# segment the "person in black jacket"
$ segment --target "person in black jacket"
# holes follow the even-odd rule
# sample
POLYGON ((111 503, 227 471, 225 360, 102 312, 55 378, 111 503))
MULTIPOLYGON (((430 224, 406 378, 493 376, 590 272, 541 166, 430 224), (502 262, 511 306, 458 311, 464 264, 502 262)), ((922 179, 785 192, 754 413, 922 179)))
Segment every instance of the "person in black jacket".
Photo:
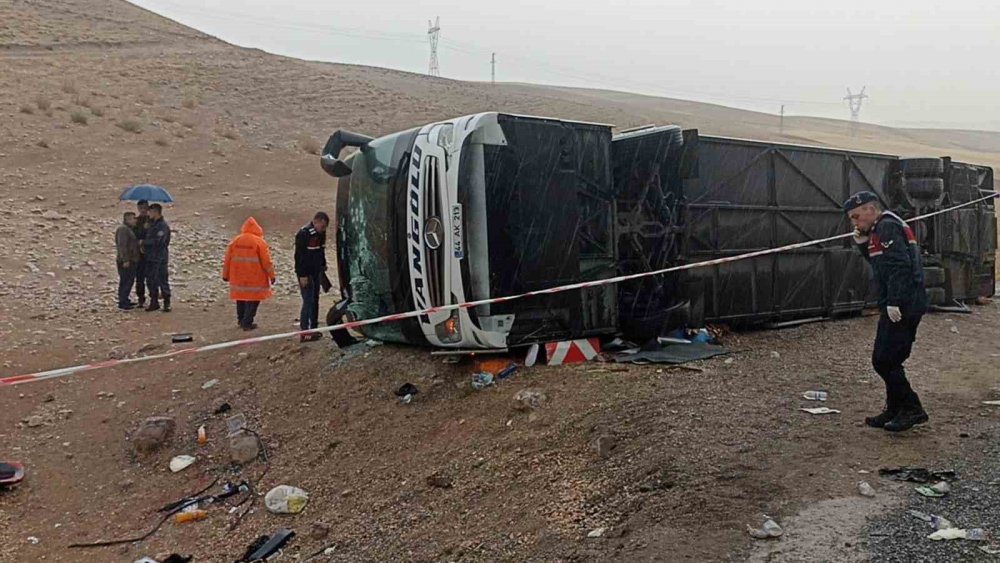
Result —
POLYGON ((844 207, 855 230, 854 240, 859 250, 871 265, 880 287, 879 306, 881 310, 872 357, 873 367, 885 382, 887 397, 886 406, 882 414, 864 419, 867 425, 891 431, 904 431, 929 420, 928 416, 906 377, 903 365, 910 355, 919 323, 928 306, 920 249, 912 231, 905 221, 893 212, 882 210, 876 194, 866 191, 855 194, 845 202, 844 207))
POLYGON ((149 208, 149 221, 145 238, 141 242, 141 247, 143 251, 146 263, 146 278, 150 299, 150 303, 145 310, 150 311, 160 310, 159 297, 163 297, 163 312, 171 312, 171 292, 168 273, 169 253, 169 246, 171 238, 171 229, 162 216, 162 205, 153 203, 149 208))
MULTIPOLYGON (((300 313, 300 329, 305 330, 318 328, 320 287, 327 268, 325 252, 326 230, 329 224, 329 216, 323 212, 317 212, 312 221, 297 232, 295 239, 295 269, 299 284, 302 298, 302 305, 300 313)), ((300 336, 302 342, 318 340, 323 336, 318 333, 300 336)))
MULTIPOLYGON (((146 291, 145 256, 140 253, 140 257, 136 265, 135 272, 135 289, 138 300, 138 307, 144 307, 146 303, 146 291)), ((133 231, 137 239, 141 243, 145 236, 149 223, 149 218, 148 214, 149 204, 148 200, 141 200, 137 202, 137 213, 136 222, 133 231)))

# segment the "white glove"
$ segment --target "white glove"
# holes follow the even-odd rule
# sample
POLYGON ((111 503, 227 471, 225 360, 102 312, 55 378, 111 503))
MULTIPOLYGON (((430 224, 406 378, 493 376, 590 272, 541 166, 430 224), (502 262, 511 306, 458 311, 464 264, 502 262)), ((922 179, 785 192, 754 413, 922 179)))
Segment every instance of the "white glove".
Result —
POLYGON ((890 320, 894 323, 899 322, 902 318, 902 314, 900 308, 895 306, 887 306, 887 314, 890 320))
POLYGON ((859 229, 855 229, 853 235, 853 239, 856 244, 863 244, 869 241, 869 236, 862 233, 859 229))

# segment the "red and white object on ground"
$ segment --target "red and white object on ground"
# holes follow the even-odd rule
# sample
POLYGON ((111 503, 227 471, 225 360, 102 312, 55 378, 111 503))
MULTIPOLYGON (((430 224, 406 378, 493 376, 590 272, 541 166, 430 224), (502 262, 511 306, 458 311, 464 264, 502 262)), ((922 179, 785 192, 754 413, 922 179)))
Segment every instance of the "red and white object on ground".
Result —
POLYGON ((545 344, 547 361, 547 365, 559 365, 585 362, 596 358, 600 351, 600 341, 596 338, 591 338, 548 343, 545 344))

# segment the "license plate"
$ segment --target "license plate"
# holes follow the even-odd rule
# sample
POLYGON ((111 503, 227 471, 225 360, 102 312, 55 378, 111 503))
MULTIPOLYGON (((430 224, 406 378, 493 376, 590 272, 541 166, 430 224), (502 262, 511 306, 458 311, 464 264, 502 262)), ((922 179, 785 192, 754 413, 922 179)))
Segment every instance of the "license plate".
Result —
POLYGON ((455 258, 460 259, 464 259, 463 220, 463 212, 461 204, 453 204, 451 207, 451 224, 453 252, 455 258))

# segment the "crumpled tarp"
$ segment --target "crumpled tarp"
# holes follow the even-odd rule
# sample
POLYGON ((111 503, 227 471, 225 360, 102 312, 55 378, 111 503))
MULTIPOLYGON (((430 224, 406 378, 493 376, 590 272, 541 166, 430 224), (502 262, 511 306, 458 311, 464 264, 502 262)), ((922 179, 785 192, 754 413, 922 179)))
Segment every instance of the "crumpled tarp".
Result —
POLYGON ((654 339, 637 350, 627 350, 613 356, 615 362, 641 364, 656 363, 681 364, 693 361, 708 359, 717 356, 729 354, 729 350, 723 346, 699 342, 683 343, 662 343, 654 339))

